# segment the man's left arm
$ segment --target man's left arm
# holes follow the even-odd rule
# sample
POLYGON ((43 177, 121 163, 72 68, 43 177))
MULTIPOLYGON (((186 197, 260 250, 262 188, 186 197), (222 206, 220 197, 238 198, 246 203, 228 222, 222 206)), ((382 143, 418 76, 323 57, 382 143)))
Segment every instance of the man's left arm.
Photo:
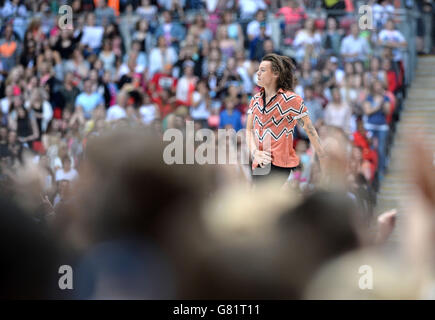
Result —
POLYGON ((325 153, 320 141, 317 131, 311 121, 311 120, 308 115, 304 116, 304 117, 297 119, 298 124, 303 128, 307 135, 309 139, 311 144, 312 144, 319 159, 322 169, 324 165, 325 153))

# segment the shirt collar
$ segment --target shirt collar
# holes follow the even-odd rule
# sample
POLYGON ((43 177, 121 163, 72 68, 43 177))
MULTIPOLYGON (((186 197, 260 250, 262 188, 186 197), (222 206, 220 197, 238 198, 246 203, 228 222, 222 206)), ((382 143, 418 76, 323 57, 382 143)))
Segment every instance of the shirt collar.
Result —
MULTIPOLYGON (((261 87, 260 92, 263 97, 264 95, 265 91, 264 87, 261 87)), ((281 88, 279 88, 277 92, 276 93, 276 94, 283 93, 284 93, 284 90, 281 88)))

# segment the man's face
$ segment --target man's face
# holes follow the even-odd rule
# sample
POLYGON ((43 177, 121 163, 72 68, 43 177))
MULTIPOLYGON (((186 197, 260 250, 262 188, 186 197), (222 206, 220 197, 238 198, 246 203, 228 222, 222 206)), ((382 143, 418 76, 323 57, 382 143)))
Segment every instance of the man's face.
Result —
POLYGON ((337 24, 336 25, 336 20, 332 18, 331 18, 327 20, 328 25, 328 29, 331 30, 336 30, 337 24))
POLYGON ((273 73, 272 69, 272 65, 270 61, 262 61, 257 72, 258 82, 257 82, 259 86, 264 87, 268 87, 274 84, 274 83, 278 77, 278 75, 273 73))
POLYGON ((359 33, 359 29, 357 24, 353 24, 351 27, 351 32, 354 37, 358 36, 359 33))
POLYGON ((89 94, 92 92, 92 82, 91 80, 87 80, 84 85, 84 91, 89 94))
POLYGON ((94 26, 95 24, 95 16, 93 14, 89 14, 88 19, 87 17, 87 22, 89 26, 94 26))
POLYGON ((193 74, 193 68, 190 66, 186 66, 184 70, 185 75, 188 76, 192 76, 193 74))
POLYGON ((132 50, 136 52, 140 52, 141 48, 141 44, 138 42, 134 42, 132 45, 132 50))
POLYGON ((103 80, 106 84, 107 83, 111 81, 111 75, 110 71, 106 71, 103 75, 103 80))
POLYGON ((69 160, 65 160, 67 161, 64 161, 63 165, 63 169, 66 171, 69 171, 71 168, 71 162, 69 160))
POLYGON ((166 23, 170 23, 171 21, 171 16, 169 12, 167 11, 165 11, 163 15, 164 21, 166 23))
POLYGON ((6 38, 10 38, 12 35, 12 30, 13 30, 11 25, 7 25, 7 27, 5 29, 5 36, 6 38))
POLYGON ((0 129, 0 138, 5 139, 7 136, 8 132, 7 128, 3 127, 1 128, 0 129))
POLYGON ((383 89, 382 83, 380 81, 376 81, 374 84, 374 88, 376 93, 383 93, 384 90, 383 89))
POLYGON ((313 92, 312 90, 307 88, 304 93, 304 96, 305 100, 310 100, 313 96, 313 92))
POLYGON ((129 61, 128 59, 128 66, 129 70, 133 72, 135 70, 136 66, 136 58, 137 56, 133 54, 130 57, 129 61))
POLYGON ((340 92, 338 88, 335 88, 332 93, 334 101, 336 102, 340 102, 341 98, 340 92))
POLYGON ((172 73, 172 66, 170 65, 166 65, 163 69, 163 73, 166 75, 170 76, 172 73))
POLYGON ((386 29, 392 31, 390 30, 394 30, 394 24, 392 20, 388 20, 386 24, 386 29))
POLYGON ((266 53, 272 53, 273 51, 273 42, 270 40, 266 40, 264 43, 264 49, 266 53))
POLYGON ((329 70, 333 72, 335 72, 338 66, 339 65, 335 62, 329 61, 329 70))
POLYGON ((256 16, 257 20, 258 21, 260 22, 265 20, 264 14, 263 11, 259 11, 256 16))
POLYGON ((167 47, 166 46, 166 41, 164 37, 163 36, 159 38, 158 41, 158 47, 163 48, 167 47))

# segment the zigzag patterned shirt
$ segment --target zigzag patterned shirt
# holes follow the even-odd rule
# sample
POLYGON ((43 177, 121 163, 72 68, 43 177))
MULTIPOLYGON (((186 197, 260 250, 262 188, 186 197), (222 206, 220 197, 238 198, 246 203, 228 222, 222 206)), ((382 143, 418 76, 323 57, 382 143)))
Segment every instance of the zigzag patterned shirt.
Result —
MULTIPOLYGON (((265 107, 265 93, 263 87, 260 92, 253 97, 250 102, 249 108, 247 113, 253 115, 253 128, 256 144, 259 150, 270 151, 272 156, 272 164, 276 166, 289 168, 299 166, 299 158, 293 148, 293 136, 294 128, 298 119, 308 115, 308 111, 301 97, 293 92, 279 89, 276 95, 270 99, 265 107)), ((252 165, 253 169, 259 165, 254 161, 252 165)))

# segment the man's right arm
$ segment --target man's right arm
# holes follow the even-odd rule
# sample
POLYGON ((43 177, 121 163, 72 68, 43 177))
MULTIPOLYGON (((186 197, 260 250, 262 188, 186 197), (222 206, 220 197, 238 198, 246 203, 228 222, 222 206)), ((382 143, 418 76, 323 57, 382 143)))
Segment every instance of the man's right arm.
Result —
POLYGON ((253 153, 255 152, 256 148, 256 146, 253 134, 253 114, 249 114, 247 115, 246 132, 246 138, 248 149, 248 151, 251 157, 253 157, 253 153))

